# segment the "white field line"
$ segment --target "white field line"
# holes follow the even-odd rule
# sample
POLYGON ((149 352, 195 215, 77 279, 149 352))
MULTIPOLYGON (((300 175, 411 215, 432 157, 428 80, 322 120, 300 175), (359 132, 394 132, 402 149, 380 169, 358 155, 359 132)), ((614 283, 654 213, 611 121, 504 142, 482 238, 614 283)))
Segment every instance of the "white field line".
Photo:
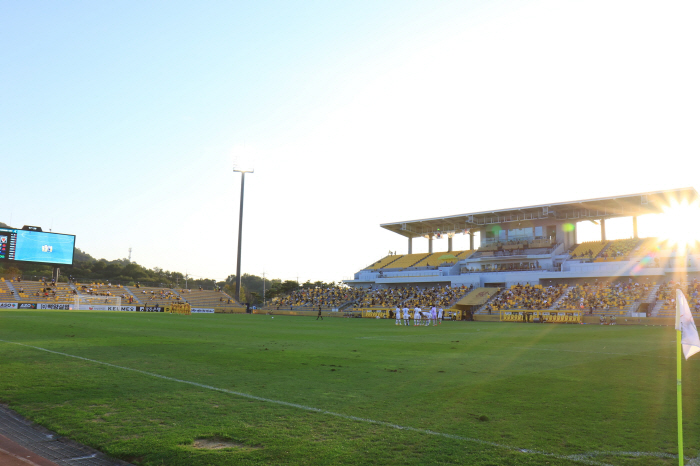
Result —
POLYGON ((599 456, 620 456, 676 458, 678 456, 663 453, 643 452, 592 452, 570 455, 560 455, 539 450, 525 449, 479 439, 444 433, 407 426, 402 426, 384 421, 380 421, 343 414, 294 403, 271 399, 190 381, 170 377, 154 373, 69 354, 21 343, 0 339, 1 342, 22 346, 50 353, 77 359, 114 368, 138 373, 148 376, 189 385, 242 397, 318 413, 349 420, 379 425, 391 428, 475 443, 487 446, 525 453, 538 455, 560 459, 564 459, 594 466, 612 466, 612 465, 595 461, 589 458, 599 456))

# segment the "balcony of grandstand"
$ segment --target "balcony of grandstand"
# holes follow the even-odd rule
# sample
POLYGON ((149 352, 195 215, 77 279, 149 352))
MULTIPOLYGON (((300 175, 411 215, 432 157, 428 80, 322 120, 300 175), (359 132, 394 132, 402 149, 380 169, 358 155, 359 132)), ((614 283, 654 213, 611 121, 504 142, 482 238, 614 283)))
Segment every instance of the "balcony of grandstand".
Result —
POLYGON ((477 258, 517 256, 538 255, 549 254, 553 253, 558 244, 555 240, 546 238, 530 238, 530 239, 489 242, 480 247, 472 257, 477 258))

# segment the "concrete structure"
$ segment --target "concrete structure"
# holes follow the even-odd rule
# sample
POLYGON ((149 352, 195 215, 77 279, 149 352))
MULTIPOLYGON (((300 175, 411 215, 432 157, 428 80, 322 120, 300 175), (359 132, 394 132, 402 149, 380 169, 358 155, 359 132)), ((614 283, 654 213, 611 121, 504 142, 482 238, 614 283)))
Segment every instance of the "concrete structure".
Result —
POLYGON ((356 273, 352 280, 344 280, 348 285, 359 287, 381 287, 403 285, 429 286, 449 284, 453 286, 508 286, 519 283, 540 284, 600 277, 636 277, 661 280, 668 276, 679 273, 679 263, 683 268, 682 273, 697 273, 700 256, 691 251, 681 252, 671 249, 658 251, 652 262, 639 254, 613 261, 605 261, 591 257, 572 257, 571 252, 578 243, 576 222, 590 221, 600 226, 600 241, 606 241, 606 219, 632 217, 633 238, 638 239, 637 219, 638 215, 663 213, 665 207, 683 201, 690 203, 697 202, 700 198, 694 187, 670 190, 512 208, 382 224, 381 227, 407 238, 409 255, 413 253, 413 238, 428 238, 429 253, 433 253, 433 238, 437 235, 448 235, 448 252, 453 252, 452 237, 457 234, 468 234, 472 253, 455 263, 432 266, 392 268, 391 264, 375 269, 370 266, 356 273), (480 244, 475 249, 474 234, 479 232, 480 244))

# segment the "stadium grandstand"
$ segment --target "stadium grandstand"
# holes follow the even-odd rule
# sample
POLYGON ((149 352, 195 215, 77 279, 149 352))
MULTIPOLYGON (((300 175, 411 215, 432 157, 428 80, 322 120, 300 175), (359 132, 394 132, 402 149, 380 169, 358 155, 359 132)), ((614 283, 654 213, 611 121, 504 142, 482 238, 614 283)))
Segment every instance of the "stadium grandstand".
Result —
MULTIPOLYGON (((548 204, 382 224, 383 228, 407 238, 407 254, 391 253, 358 271, 342 285, 300 289, 271 301, 257 312, 289 311, 303 316, 305 312, 340 312, 344 316, 389 317, 397 307, 443 307, 449 316, 471 320, 521 320, 521 313, 531 311, 552 321, 581 322, 581 315, 611 315, 637 317, 671 317, 674 311, 673 289, 680 287, 686 290, 692 313, 700 318, 700 249, 696 243, 683 247, 661 238, 640 238, 637 231, 637 216, 664 213, 667 206, 684 201, 692 204, 700 199, 694 188, 672 190, 548 204), (631 217, 632 235, 628 239, 606 239, 606 219, 631 217), (600 239, 578 243, 578 222, 590 221, 599 227, 600 239), (469 235, 469 250, 452 250, 452 239, 457 234, 469 235), (414 238, 428 239, 428 253, 412 253, 414 238), (433 238, 447 237, 447 251, 433 251, 433 238)), ((91 283, 31 281, 1 278, 0 283, 0 303, 33 303, 39 307, 71 305, 80 299, 119 298, 122 306, 166 307, 171 309, 182 305, 219 312, 240 312, 246 308, 223 291, 91 283)))
POLYGON ((634 316, 664 317, 674 309, 670 290, 677 286, 686 287, 692 311, 700 316, 699 258, 697 243, 684 247, 660 238, 639 238, 637 220, 641 215, 665 213, 671 205, 697 203, 700 198, 694 187, 669 190, 504 209, 382 224, 380 227, 407 238, 407 254, 390 254, 355 273, 345 284, 366 293, 352 302, 353 307, 378 308, 432 302, 421 295, 432 290, 468 290, 442 303, 456 309, 468 309, 474 316, 494 314, 506 310, 546 310, 566 312, 585 310, 586 314, 611 314, 634 316), (606 236, 606 221, 623 217, 631 218, 632 233, 629 238, 609 240, 606 236), (578 222, 590 221, 599 227, 600 239, 578 243, 578 222), (455 251, 452 247, 453 236, 469 235, 469 250, 455 251), (413 253, 413 241, 417 238, 428 239, 428 253, 413 253), (447 251, 433 251, 433 239, 447 237, 447 251), (477 233, 480 244, 474 244, 477 233))

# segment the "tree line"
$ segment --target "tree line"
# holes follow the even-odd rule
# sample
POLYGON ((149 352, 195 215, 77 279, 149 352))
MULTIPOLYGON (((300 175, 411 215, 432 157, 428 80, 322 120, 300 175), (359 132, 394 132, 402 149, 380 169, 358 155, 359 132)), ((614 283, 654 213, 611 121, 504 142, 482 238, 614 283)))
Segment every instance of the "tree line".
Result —
MULTIPOLYGON (((101 282, 131 286, 137 285, 185 289, 221 290, 233 297, 235 293, 236 274, 229 275, 224 281, 208 278, 194 278, 179 272, 163 270, 160 266, 149 269, 127 259, 108 260, 104 259, 97 259, 76 247, 73 266, 60 266, 59 281, 66 282, 70 279, 83 283, 101 282)), ((241 301, 253 305, 259 305, 276 297, 283 296, 299 289, 323 288, 337 286, 334 282, 326 283, 322 281, 299 283, 293 280, 270 279, 250 274, 241 274, 241 301)), ((50 280, 53 272, 53 266, 42 264, 0 261, 0 275, 6 279, 20 277, 26 280, 39 280, 43 277, 50 280)), ((12 228, 1 222, 0 222, 1 228, 12 228)))

